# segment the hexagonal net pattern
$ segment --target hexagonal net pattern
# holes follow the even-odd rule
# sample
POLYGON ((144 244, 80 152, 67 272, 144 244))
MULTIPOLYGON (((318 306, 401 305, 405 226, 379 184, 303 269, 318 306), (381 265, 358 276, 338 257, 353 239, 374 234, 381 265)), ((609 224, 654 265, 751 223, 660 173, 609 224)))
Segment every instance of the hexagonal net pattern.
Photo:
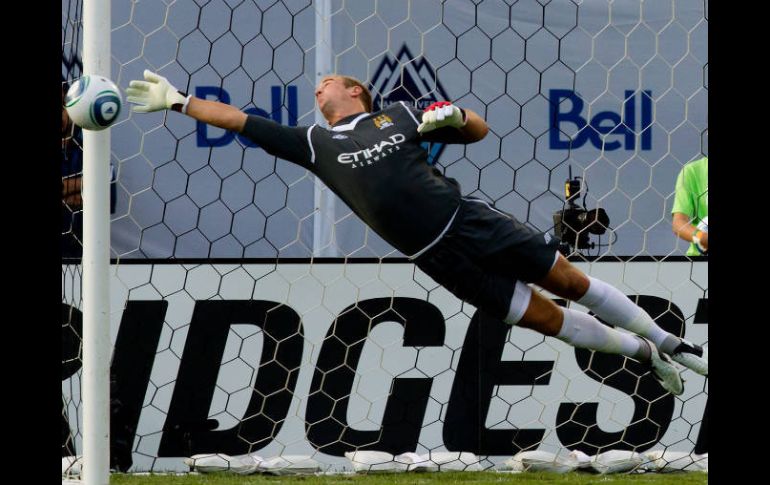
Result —
MULTIPOLYGON (((176 112, 132 113, 126 105, 112 130, 113 202, 111 219, 113 336, 111 446, 114 469, 139 471, 185 470, 182 458, 205 453, 270 456, 307 456, 329 470, 351 469, 345 452, 371 450, 391 453, 473 452, 482 468, 498 466, 517 452, 536 449, 562 455, 576 449, 592 455, 610 450, 703 452, 706 448, 707 380, 688 371, 683 396, 666 395, 644 366, 630 359, 573 349, 560 341, 494 320, 461 301, 406 260, 304 168, 271 155, 238 134, 206 126, 176 112)), ((682 257, 690 245, 671 233, 676 178, 687 163, 708 155, 707 3, 696 1, 626 3, 566 0, 375 0, 314 2, 310 0, 132 0, 112 4, 112 79, 123 89, 147 68, 164 76, 181 91, 221 101, 288 126, 309 126, 318 121, 313 90, 323 73, 354 75, 370 88, 376 110, 402 100, 421 108, 445 99, 479 114, 489 124, 489 135, 473 145, 425 143, 431 165, 460 184, 463 194, 481 198, 536 230, 561 236, 563 253, 587 273, 612 283, 649 312, 661 326, 698 344, 707 344, 707 261, 682 257), (565 183, 580 180, 580 195, 568 204, 565 183), (599 208, 608 216, 589 226, 580 216, 599 208)), ((63 127, 62 284, 62 455, 77 455, 81 439, 80 348, 80 138, 76 126, 63 127)), ((62 88, 82 75, 82 0, 62 0, 62 88)))

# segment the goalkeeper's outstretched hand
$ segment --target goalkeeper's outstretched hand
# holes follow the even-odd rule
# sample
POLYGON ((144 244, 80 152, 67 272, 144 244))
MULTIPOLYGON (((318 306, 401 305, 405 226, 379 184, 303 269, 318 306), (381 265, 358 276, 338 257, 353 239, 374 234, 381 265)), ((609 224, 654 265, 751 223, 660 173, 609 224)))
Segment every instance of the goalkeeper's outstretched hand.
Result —
POLYGON ((168 82, 166 78, 148 70, 144 70, 144 81, 138 80, 132 80, 126 90, 127 97, 127 101, 137 105, 132 108, 134 112, 145 113, 157 111, 165 109, 171 109, 185 113, 190 97, 178 90, 168 82))
POLYGON ((464 127, 467 121, 465 116, 461 109, 447 101, 433 103, 424 110, 422 118, 422 122, 416 130, 420 133, 424 133, 439 128, 447 126, 458 128, 464 127))

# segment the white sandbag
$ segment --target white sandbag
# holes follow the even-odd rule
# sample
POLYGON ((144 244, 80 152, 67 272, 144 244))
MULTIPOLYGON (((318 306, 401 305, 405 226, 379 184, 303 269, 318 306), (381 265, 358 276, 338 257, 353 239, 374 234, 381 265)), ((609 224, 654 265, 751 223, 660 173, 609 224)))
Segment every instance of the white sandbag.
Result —
POLYGON ((424 457, 414 452, 407 452, 395 456, 394 459, 395 463, 405 464, 407 467, 406 471, 438 471, 438 467, 436 465, 434 470, 426 470, 432 465, 430 462, 426 461, 424 457))
POLYGON ((700 455, 692 453, 675 451, 654 450, 644 453, 644 457, 649 460, 642 468, 651 471, 665 472, 674 471, 699 471, 708 472, 708 453, 700 455))
POLYGON ((287 455, 274 457, 261 461, 257 466, 257 471, 263 473, 275 475, 293 475, 312 474, 319 473, 322 468, 320 463, 307 455, 287 455))
POLYGON ((558 473, 566 473, 575 470, 581 466, 581 460, 586 461, 579 453, 571 454, 571 457, 561 457, 547 451, 535 450, 519 452, 515 455, 504 462, 504 469, 517 472, 532 471, 542 471, 558 473))
POLYGON ((352 464, 353 468, 356 472, 367 473, 390 473, 403 472, 407 470, 409 463, 405 462, 397 462, 392 454, 385 452, 369 450, 360 450, 362 451, 345 452, 345 456, 352 464))
POLYGON ((623 473, 632 471, 636 469, 646 461, 644 456, 635 452, 627 450, 609 450, 592 457, 591 466, 595 471, 601 474, 623 473))
POLYGON ((185 464, 190 467, 191 471, 196 471, 202 473, 215 473, 230 472, 243 475, 251 474, 256 472, 258 462, 263 459, 255 455, 241 455, 233 457, 226 454, 218 453, 210 453, 208 454, 197 454, 184 459, 185 464))
POLYGON ((468 452, 430 452, 419 456, 422 458, 422 462, 411 466, 409 470, 418 471, 481 471, 482 469, 479 458, 474 453, 468 452))

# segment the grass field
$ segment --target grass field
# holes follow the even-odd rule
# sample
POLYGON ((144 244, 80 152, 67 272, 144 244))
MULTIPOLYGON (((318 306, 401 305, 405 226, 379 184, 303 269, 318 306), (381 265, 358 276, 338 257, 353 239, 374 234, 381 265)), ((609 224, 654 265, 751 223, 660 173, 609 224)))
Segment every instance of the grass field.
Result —
POLYGON ((240 476, 229 474, 185 475, 187 476, 113 474, 110 481, 111 485, 251 485, 262 484, 345 485, 391 485, 408 484, 425 485, 438 484, 447 485, 454 484, 473 485, 496 484, 530 485, 553 484, 586 485, 707 485, 708 475, 700 472, 684 473, 617 475, 596 475, 581 473, 558 474, 550 473, 529 473, 517 474, 486 472, 459 473, 447 472, 448 473, 412 474, 331 475, 317 476, 285 476, 281 477, 257 475, 249 476, 240 476))

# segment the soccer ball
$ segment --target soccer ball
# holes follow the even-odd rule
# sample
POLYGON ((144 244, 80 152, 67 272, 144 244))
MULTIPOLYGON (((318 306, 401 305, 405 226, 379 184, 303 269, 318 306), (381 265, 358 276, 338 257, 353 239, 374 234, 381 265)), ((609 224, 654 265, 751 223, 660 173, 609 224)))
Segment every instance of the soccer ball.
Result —
POLYGON ((122 105, 122 101, 118 87, 110 80, 104 77, 96 75, 84 75, 69 88, 64 101, 66 110, 74 123, 85 129, 97 131, 102 130, 112 125, 119 115, 122 105))

